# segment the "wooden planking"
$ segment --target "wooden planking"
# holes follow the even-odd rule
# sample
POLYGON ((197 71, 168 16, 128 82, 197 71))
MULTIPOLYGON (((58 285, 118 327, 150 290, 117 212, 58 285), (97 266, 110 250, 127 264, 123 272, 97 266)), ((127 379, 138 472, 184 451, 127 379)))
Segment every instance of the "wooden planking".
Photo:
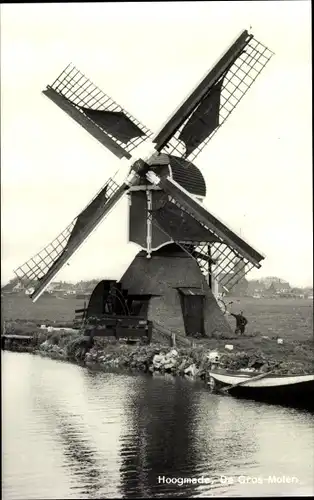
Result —
POLYGON ((140 338, 146 336, 147 336, 147 330, 143 328, 144 329, 138 328, 129 328, 117 327, 116 330, 116 337, 119 338, 140 338))
POLYGON ((139 339, 145 337, 150 341, 152 336, 152 322, 147 320, 143 317, 117 316, 110 317, 96 318, 97 323, 90 323, 85 326, 85 335, 89 335, 91 337, 109 337, 135 339, 135 338, 139 339))
POLYGON ((33 336, 21 335, 7 334, 3 334, 5 335, 1 335, 1 338, 16 340, 28 340, 33 339, 33 336))
POLYGON ((219 61, 210 70, 201 82, 183 102, 179 108, 177 109, 158 133, 152 140, 152 141, 156 143, 156 150, 161 152, 171 138, 184 122, 195 109, 208 92, 211 87, 215 84, 228 68, 233 61, 239 56, 249 42, 253 37, 245 29, 236 40, 223 55, 219 61))

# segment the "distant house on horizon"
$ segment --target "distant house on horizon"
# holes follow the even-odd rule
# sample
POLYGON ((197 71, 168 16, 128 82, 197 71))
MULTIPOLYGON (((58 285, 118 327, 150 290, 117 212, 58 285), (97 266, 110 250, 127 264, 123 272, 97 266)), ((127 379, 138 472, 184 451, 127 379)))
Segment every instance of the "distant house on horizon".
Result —
POLYGON ((269 287, 265 289, 263 294, 265 298, 266 297, 272 297, 276 296, 277 292, 276 286, 275 286, 274 282, 272 282, 269 287))
POLYGON ((12 291, 14 292, 18 292, 24 290, 25 288, 22 282, 20 281, 13 287, 12 291))
POLYGON ((218 286, 218 293, 227 294, 238 296, 242 296, 246 294, 248 286, 248 282, 246 278, 241 278, 238 282, 238 276, 236 276, 232 273, 221 274, 220 279, 218 286), (226 291, 230 289, 230 292, 226 291))
POLYGON ((272 284, 275 287, 276 291, 286 291, 291 289, 289 282, 280 278, 272 276, 273 277, 260 278, 259 282, 264 285, 267 290, 272 284))

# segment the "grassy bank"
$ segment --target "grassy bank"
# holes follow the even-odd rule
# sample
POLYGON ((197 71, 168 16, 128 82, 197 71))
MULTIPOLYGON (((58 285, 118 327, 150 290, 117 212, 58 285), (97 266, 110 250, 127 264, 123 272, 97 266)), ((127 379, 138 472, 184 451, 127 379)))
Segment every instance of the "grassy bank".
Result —
POLYGON ((2 318, 6 321, 12 321, 19 320, 37 322, 41 324, 46 324, 56 322, 72 322, 75 315, 75 310, 84 307, 84 300, 79 300, 75 298, 61 298, 46 296, 42 296, 37 302, 33 303, 29 297, 24 295, 4 295, 1 300, 2 306, 2 318))
MULTIPOLYGON (((190 371, 190 375, 206 379, 211 362, 207 355, 216 350, 219 355, 219 366, 233 370, 248 368, 264 371, 274 370, 276 374, 298 374, 313 373, 314 348, 310 343, 288 342, 277 344, 276 339, 266 339, 250 337, 232 339, 233 351, 229 351, 226 347, 226 341, 222 339, 212 339, 196 341, 193 346, 188 346, 172 348, 161 343, 154 342, 149 345, 130 345, 106 338, 96 338, 94 347, 86 353, 82 350, 85 345, 82 332, 73 330, 69 331, 60 329, 52 331, 37 328, 33 333, 33 337, 28 347, 21 347, 17 344, 13 345, 12 349, 32 352, 53 358, 83 363, 89 366, 93 365, 102 368, 135 368, 142 371, 157 371, 171 373, 175 375, 185 375, 186 370, 190 371)), ((31 328, 29 322, 26 327, 31 328)))
MULTIPOLYGON (((259 336, 268 335, 277 335, 287 340, 309 341, 313 339, 313 301, 306 299, 259 299, 230 297, 225 302, 234 301, 230 308, 230 312, 238 312, 242 309, 249 322, 247 329, 249 335, 259 336)), ((52 324, 56 322, 71 323, 75 315, 75 309, 83 307, 84 301, 73 298, 60 298, 43 296, 35 304, 26 296, 4 295, 2 299, 2 319, 6 321, 27 320, 37 323, 52 324)), ((230 317, 230 323, 234 327, 234 319, 230 317)))
POLYGON ((216 350, 220 353, 220 362, 222 367, 236 370, 242 368, 253 368, 266 370, 275 368, 275 372, 284 374, 313 373, 314 346, 313 339, 313 306, 312 301, 284 299, 273 300, 235 299, 231 310, 236 312, 242 309, 249 321, 248 330, 244 336, 225 339, 196 339, 193 346, 178 344, 176 348, 177 353, 168 364, 167 360, 157 369, 152 360, 156 354, 165 357, 170 352, 169 339, 160 336, 153 337, 154 342, 149 346, 120 344, 113 340, 97 339, 95 347, 82 360, 80 356, 81 352, 82 334, 78 332, 57 331, 49 332, 40 328, 41 323, 55 327, 73 327, 74 309, 83 305, 74 299, 45 298, 33 305, 28 297, 7 296, 2 299, 2 316, 6 323, 6 333, 22 334, 34 336, 28 350, 59 359, 78 361, 109 368, 114 366, 140 369, 144 371, 158 370, 181 375, 190 366, 194 366, 198 376, 204 377, 210 366, 206 356, 209 351, 216 350), (227 351, 225 344, 233 344, 233 351, 227 351), (277 343, 278 336, 284 340, 282 344, 277 343))

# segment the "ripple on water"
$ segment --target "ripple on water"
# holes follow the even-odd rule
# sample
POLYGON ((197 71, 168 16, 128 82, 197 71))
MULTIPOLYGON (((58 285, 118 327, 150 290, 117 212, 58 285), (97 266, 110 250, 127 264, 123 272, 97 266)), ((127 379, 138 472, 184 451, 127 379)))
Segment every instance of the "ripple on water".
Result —
POLYGON ((179 378, 124 375, 92 372, 77 366, 28 355, 4 352, 2 365, 3 395, 3 489, 5 499, 69 498, 160 497, 195 497, 233 495, 238 496, 304 495, 313 493, 313 453, 312 448, 313 416, 306 412, 209 394, 203 386, 179 378), (239 481, 239 477, 266 479, 269 475, 298 477, 298 484, 252 484, 239 481), (176 484, 158 483, 158 476, 172 477, 209 478, 211 484, 176 484))

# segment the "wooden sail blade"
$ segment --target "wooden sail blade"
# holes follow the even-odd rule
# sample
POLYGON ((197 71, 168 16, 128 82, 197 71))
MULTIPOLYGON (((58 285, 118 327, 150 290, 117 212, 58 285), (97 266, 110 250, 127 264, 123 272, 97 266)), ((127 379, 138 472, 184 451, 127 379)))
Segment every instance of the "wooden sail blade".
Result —
POLYGON ((217 237, 210 232, 207 228, 202 225, 193 217, 180 206, 171 202, 169 199, 159 207, 151 211, 152 220, 157 223, 164 233, 171 236, 174 241, 185 241, 196 242, 203 241, 212 242, 217 241, 217 237))
POLYGON ((76 68, 70 65, 62 72, 52 85, 47 86, 43 93, 102 144, 106 147, 113 153, 120 158, 131 158, 130 152, 148 138, 152 136, 152 132, 95 85, 76 68))
POLYGON ((190 195, 185 189, 172 179, 168 178, 161 178, 158 186, 162 188, 171 198, 171 201, 181 206, 197 220, 210 230, 214 232, 228 244, 232 246, 240 253, 258 267, 260 267, 260 262, 265 258, 262 254, 256 250, 215 216, 206 210, 204 206, 190 195))
POLYGON ((214 275, 216 282, 230 291, 254 266, 248 259, 244 257, 236 250, 228 244, 222 242, 222 238, 202 224, 181 206, 171 201, 169 196, 164 195, 164 201, 160 208, 151 211, 150 215, 153 224, 186 252, 195 259, 205 277, 208 278, 214 275))
POLYGON ((185 157, 193 161, 208 143, 234 110, 273 56, 273 52, 259 42, 245 30, 211 70, 194 92, 189 96, 155 139, 160 151, 185 157))
POLYGON ((207 248, 209 243, 211 250, 211 258, 215 263, 215 276, 224 286, 236 284, 238 275, 242 276, 247 272, 254 267, 259 269, 265 256, 255 249, 232 230, 224 223, 211 213, 187 191, 170 177, 164 177, 160 178, 152 172, 148 172, 147 177, 150 181, 155 184, 160 188, 168 195, 168 199, 167 203, 175 204, 197 221, 197 223, 208 231, 208 236, 198 243, 194 241, 183 241, 178 238, 177 230, 173 232, 170 224, 164 224, 160 217, 153 217, 153 221, 172 238, 185 250, 196 258, 198 262, 202 261, 201 267, 205 275, 208 258, 207 248), (192 254, 196 251, 198 255, 192 254))
POLYGON ((220 81, 219 106, 218 114, 215 116, 216 120, 215 126, 207 130, 205 134, 200 126, 200 122, 206 121, 206 115, 192 116, 190 120, 198 120, 194 126, 196 130, 196 134, 193 133, 193 129, 191 126, 191 132, 188 138, 187 144, 192 143, 189 150, 187 147, 186 155, 189 160, 194 161, 236 108, 269 62, 273 54, 269 49, 255 39, 252 38, 242 53, 234 62, 220 81), (198 134, 197 126, 202 131, 198 134))
POLYGON ((223 82, 223 78, 213 86, 207 96, 204 98, 180 131, 179 140, 183 141, 185 145, 185 157, 189 157, 200 144, 216 130, 219 125, 219 115, 221 100, 221 93, 223 82))
POLYGON ((232 63, 242 52, 252 37, 245 29, 227 50, 220 59, 210 70, 198 85, 166 122, 165 124, 152 140, 156 143, 156 149, 161 152, 182 125, 197 107, 216 82, 221 78, 232 63))
POLYGON ((65 265, 68 261, 109 212, 129 187, 126 183, 119 185, 112 179, 109 179, 105 185, 96 196, 88 205, 59 236, 40 252, 14 271, 19 280, 27 285, 32 284, 33 290, 31 297, 34 302, 36 301, 57 274, 65 265))
POLYGON ((53 89, 48 87, 42 92, 51 100, 61 109, 65 112, 81 126, 104 146, 119 158, 126 157, 128 160, 131 156, 124 148, 124 147, 117 142, 93 122, 88 116, 72 103, 59 93, 53 89))

